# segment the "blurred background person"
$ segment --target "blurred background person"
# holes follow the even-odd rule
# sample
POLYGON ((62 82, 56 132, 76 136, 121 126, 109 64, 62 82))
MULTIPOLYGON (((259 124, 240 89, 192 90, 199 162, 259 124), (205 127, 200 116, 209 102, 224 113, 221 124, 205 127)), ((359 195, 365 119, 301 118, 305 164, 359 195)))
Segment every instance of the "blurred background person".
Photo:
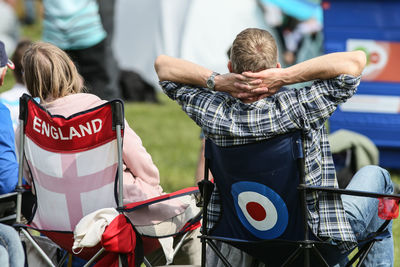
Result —
POLYGON ((322 54, 322 39, 323 17, 323 11, 320 5, 321 0, 258 0, 264 12, 264 17, 266 22, 270 27, 275 29, 279 38, 283 52, 282 59, 283 66, 289 66, 306 60, 318 56, 322 54))
POLYGON ((35 0, 22 0, 23 2, 24 10, 24 14, 21 22, 27 25, 31 25, 35 23, 36 19, 36 13, 35 0))
POLYGON ((0 40, 4 43, 7 54, 10 55, 13 53, 18 41, 20 37, 20 26, 17 15, 15 11, 16 5, 16 0, 0 0, 0 40))
POLYGON ((21 64, 21 60, 23 55, 26 50, 32 43, 30 40, 21 40, 18 44, 12 57, 12 60, 15 66, 13 73, 15 79, 15 83, 13 87, 9 90, 0 94, 0 102, 2 103, 9 109, 14 130, 14 132, 19 124, 19 98, 25 93, 29 94, 24 82, 22 65, 21 64))
POLYGON ((43 41, 51 43, 64 50, 73 59, 85 81, 85 85, 91 93, 96 95, 103 99, 109 100, 120 96, 117 79, 113 75, 107 65, 113 57, 111 49, 107 48, 107 43, 106 38, 107 34, 103 27, 99 11, 99 6, 97 0, 90 0, 86 1, 74 0, 63 1, 55 0, 43 0, 44 13, 43 26, 43 41))

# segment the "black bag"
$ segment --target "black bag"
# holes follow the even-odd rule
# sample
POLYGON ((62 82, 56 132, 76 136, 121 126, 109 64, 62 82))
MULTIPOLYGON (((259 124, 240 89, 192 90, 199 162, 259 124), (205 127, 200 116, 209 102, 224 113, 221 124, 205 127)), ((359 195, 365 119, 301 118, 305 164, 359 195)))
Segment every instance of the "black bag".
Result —
POLYGON ((121 70, 119 82, 122 96, 124 101, 145 102, 149 102, 158 103, 158 101, 155 88, 147 82, 137 73, 133 71, 121 70))

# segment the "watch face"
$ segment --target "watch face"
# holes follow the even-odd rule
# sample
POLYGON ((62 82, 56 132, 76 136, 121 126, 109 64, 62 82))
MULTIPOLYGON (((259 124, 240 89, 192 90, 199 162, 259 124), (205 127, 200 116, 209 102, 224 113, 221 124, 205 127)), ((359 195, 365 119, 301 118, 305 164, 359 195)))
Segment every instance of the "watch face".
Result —
POLYGON ((214 88, 214 84, 215 84, 213 79, 211 77, 207 80, 206 84, 207 83, 208 88, 213 89, 214 88))

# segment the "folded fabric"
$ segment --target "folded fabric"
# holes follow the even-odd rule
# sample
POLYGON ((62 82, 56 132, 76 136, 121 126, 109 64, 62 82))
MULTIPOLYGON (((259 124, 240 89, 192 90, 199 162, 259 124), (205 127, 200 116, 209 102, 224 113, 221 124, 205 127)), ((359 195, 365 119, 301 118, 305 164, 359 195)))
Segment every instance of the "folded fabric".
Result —
POLYGON ((135 266, 135 257, 134 253, 136 245, 136 235, 131 225, 127 220, 127 219, 124 215, 120 214, 107 226, 103 234, 101 239, 101 243, 103 247, 108 253, 96 263, 95 267, 119 267, 120 254, 125 254, 127 260, 128 266, 135 266))
POLYGON ((93 247, 99 243, 105 229, 119 214, 116 209, 112 208, 104 208, 91 213, 82 218, 76 226, 74 230, 74 242, 72 250, 76 255, 85 247, 93 247), (79 247, 80 251, 76 251, 79 247))

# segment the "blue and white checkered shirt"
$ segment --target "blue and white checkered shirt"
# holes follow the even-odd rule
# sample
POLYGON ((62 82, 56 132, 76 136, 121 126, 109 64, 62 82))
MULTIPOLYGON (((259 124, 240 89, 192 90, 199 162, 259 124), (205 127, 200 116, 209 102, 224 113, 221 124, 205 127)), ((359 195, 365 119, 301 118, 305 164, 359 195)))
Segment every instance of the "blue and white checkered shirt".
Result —
MULTIPOLYGON (((282 90, 274 95, 250 104, 246 104, 226 93, 212 91, 199 87, 166 81, 159 82, 165 93, 172 99, 178 102, 182 108, 203 130, 206 137, 212 139, 218 146, 229 146, 249 143, 265 139, 295 130, 302 129, 305 135, 304 145, 305 149, 305 179, 307 185, 318 186, 338 187, 335 170, 324 123, 335 110, 338 104, 343 103, 355 93, 361 78, 348 75, 342 75, 329 80, 317 80, 309 87, 297 89, 282 90)), ((352 248, 356 245, 356 240, 346 215, 339 195, 318 193, 314 192, 307 195, 307 202, 309 214, 309 223, 313 232, 321 238, 334 240, 338 243, 339 247, 346 250, 352 248)), ((214 210, 218 210, 218 204, 214 202, 214 210)), ((213 199, 217 202, 217 194, 213 199)))

